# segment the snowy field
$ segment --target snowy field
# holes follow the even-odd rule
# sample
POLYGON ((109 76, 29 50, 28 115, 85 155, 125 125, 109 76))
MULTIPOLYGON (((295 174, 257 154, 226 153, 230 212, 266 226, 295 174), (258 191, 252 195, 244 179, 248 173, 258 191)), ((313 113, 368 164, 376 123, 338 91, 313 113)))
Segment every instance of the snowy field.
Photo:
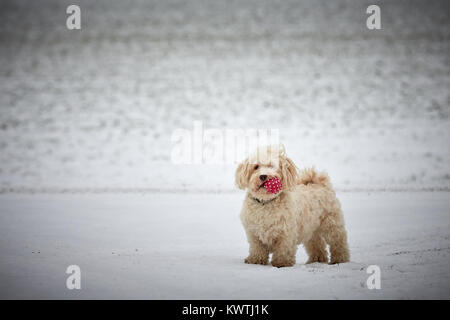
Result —
POLYGON ((67 299, 90 298, 183 299, 425 299, 441 298, 450 299, 450 226, 449 215, 450 199, 447 193, 345 193, 339 194, 344 209, 352 257, 350 263, 338 265, 313 264, 305 265, 306 257, 303 246, 297 251, 297 265, 291 268, 274 268, 270 266, 249 265, 242 262, 249 250, 238 216, 243 195, 217 194, 200 195, 186 194, 181 195, 153 194, 129 195, 0 195, 0 238, 0 298, 60 298, 67 299), (73 263, 81 267, 81 290, 66 290, 66 268, 73 263), (369 265, 378 265, 381 269, 381 290, 368 290, 366 284, 368 276, 366 270, 369 265))
POLYGON ((0 190, 75 190, 119 188, 137 188, 165 190, 232 190, 234 165, 212 166, 199 165, 175 166, 170 162, 172 149, 171 136, 177 128, 192 129, 194 121, 202 121, 204 128, 230 129, 279 129, 281 141, 286 145, 288 153, 299 166, 314 165, 329 172, 336 186, 341 189, 449 189, 450 88, 450 13, 448 1, 382 1, 382 29, 374 32, 366 28, 366 7, 374 1, 297 1, 78 1, 82 10, 82 30, 68 31, 65 24, 67 1, 16 1, 1 2, 0 37, 0 190))
POLYGON ((66 27, 66 7, 74 2, 68 0, 0 1, 0 298, 150 298, 253 299, 348 298, 389 299, 450 298, 450 142, 450 1, 253 0, 133 1, 121 0, 77 1, 81 8, 82 30, 70 32, 66 27), (296 267, 279 269, 266 266, 250 266, 243 263, 248 247, 238 216, 243 196, 233 185, 235 165, 177 165, 171 162, 172 134, 178 129, 192 129, 197 120, 207 129, 278 129, 288 154, 299 167, 314 165, 328 172, 343 203, 352 255, 351 263, 334 266, 316 264, 305 266, 306 257, 303 248, 299 249, 296 267), (82 291, 65 289, 65 269, 75 263, 82 269, 82 291), (366 7, 372 3, 381 6, 382 30, 366 29, 366 7), (379 265, 382 272, 382 290, 368 290, 365 285, 368 265, 379 265))

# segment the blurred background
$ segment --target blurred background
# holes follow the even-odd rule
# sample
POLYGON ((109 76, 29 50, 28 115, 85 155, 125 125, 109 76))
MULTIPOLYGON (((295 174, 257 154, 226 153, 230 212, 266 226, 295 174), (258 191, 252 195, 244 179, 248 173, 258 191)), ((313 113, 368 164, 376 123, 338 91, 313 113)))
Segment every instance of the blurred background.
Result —
POLYGON ((178 128, 193 130, 193 121, 202 121, 204 128, 230 129, 279 128, 281 141, 286 145, 288 155, 301 167, 312 165, 327 170, 338 190, 412 190, 419 189, 448 190, 450 186, 450 92, 450 1, 440 1, 223 1, 111 1, 3 1, 0 5, 0 191, 131 191, 142 190, 175 192, 196 191, 228 192, 234 189, 234 165, 175 165, 170 162, 172 148, 171 135, 178 128), (368 30, 366 8, 373 3, 381 7, 381 30, 368 30), (66 9, 72 3, 81 7, 81 30, 68 30, 66 9))

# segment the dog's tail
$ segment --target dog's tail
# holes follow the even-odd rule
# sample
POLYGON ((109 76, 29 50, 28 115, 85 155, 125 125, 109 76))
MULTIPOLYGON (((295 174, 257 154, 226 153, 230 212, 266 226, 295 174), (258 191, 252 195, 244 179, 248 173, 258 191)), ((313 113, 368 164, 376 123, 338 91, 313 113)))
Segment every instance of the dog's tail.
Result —
POLYGON ((320 185, 327 188, 332 188, 331 182, 327 173, 323 172, 317 172, 315 168, 311 167, 312 168, 307 168, 299 172, 299 180, 298 178, 297 183, 298 185, 303 184, 305 185, 314 184, 320 185))

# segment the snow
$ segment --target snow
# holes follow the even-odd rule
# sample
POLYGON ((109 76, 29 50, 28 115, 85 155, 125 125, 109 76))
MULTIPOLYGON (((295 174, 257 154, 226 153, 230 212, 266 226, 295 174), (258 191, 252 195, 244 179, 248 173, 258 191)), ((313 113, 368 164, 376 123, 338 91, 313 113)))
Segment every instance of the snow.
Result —
POLYGON ((76 299, 80 298, 189 299, 415 299, 450 299, 450 221, 449 217, 450 199, 447 192, 380 192, 376 193, 347 192, 338 194, 344 209, 352 262, 338 265, 315 264, 305 265, 306 257, 303 246, 298 249, 297 264, 291 268, 275 268, 271 266, 247 265, 243 261, 248 252, 248 245, 238 217, 244 194, 129 194, 79 195, 5 194, 0 196, 0 284, 0 298, 76 299), (66 267, 76 264, 81 267, 81 290, 66 290, 66 267), (367 290, 367 267, 371 265, 378 265, 381 270, 381 290, 367 290))
POLYGON ((368 30, 365 25, 366 7, 379 1, 322 0, 312 1, 238 0, 227 1, 77 0, 82 16, 81 31, 66 30, 66 1, 3 0, 0 5, 0 298, 242 298, 249 299, 352 298, 387 299, 449 298, 450 120, 450 32, 449 1, 381 1, 382 30, 368 30), (204 129, 278 129, 288 154, 300 168, 313 165, 328 172, 344 206, 353 262, 336 266, 303 264, 307 257, 300 248, 296 267, 284 269, 243 264, 248 248, 238 216, 243 195, 232 185, 236 163, 179 165, 170 161, 174 145, 170 137, 179 129, 193 130, 195 122, 201 122, 204 129), (75 263, 82 269, 82 291, 65 289, 66 268, 75 263), (365 285, 368 265, 380 265, 382 273, 382 290, 368 290, 365 285))

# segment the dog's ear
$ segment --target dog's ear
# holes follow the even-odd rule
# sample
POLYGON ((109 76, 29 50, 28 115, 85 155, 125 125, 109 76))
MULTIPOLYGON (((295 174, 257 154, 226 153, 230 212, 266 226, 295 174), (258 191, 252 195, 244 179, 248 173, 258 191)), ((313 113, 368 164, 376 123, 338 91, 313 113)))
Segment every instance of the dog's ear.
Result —
POLYGON ((299 179, 298 171, 296 166, 292 160, 283 154, 281 155, 280 156, 280 166, 282 177, 282 184, 284 188, 288 191, 292 189, 297 184, 297 180, 299 179))
POLYGON ((244 189, 247 188, 248 184, 249 176, 249 162, 248 158, 247 158, 239 164, 236 170, 235 175, 235 182, 236 186, 240 189, 244 189))

